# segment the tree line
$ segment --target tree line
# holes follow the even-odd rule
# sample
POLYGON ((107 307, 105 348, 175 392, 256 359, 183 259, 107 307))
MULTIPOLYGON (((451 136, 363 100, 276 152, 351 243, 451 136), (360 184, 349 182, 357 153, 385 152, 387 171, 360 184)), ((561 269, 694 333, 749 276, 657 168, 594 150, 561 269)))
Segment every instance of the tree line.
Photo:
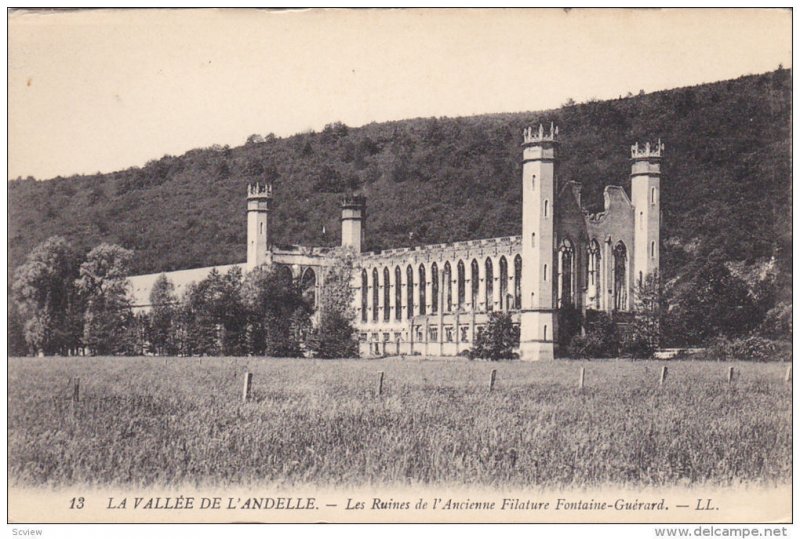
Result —
POLYGON ((214 268, 202 281, 190 284, 179 297, 173 284, 164 273, 158 277, 150 293, 148 311, 135 312, 130 298, 128 277, 133 253, 117 245, 101 244, 83 256, 62 237, 54 236, 36 247, 16 273, 9 305, 9 351, 11 355, 260 355, 291 357, 310 355, 318 357, 351 357, 358 354, 352 318, 350 279, 353 258, 351 253, 344 252, 326 274, 326 286, 319 298, 318 324, 311 324, 314 311, 313 298, 307 297, 290 275, 276 267, 261 266, 244 275, 238 266, 223 274, 214 268))

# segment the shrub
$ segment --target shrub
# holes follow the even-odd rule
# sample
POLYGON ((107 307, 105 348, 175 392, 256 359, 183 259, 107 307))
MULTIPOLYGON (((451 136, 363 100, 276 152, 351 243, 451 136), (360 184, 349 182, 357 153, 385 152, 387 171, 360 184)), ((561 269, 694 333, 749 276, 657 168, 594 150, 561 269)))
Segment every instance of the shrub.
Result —
POLYGON ((520 335, 519 328, 513 324, 510 313, 491 312, 489 316, 489 320, 483 332, 480 333, 471 352, 471 357, 494 360, 515 358, 514 349, 518 347, 520 335))
POLYGON ((776 341, 757 336, 751 335, 746 337, 731 339, 723 337, 717 338, 709 348, 707 354, 708 358, 720 361, 736 360, 741 361, 755 361, 759 362, 778 361, 782 359, 791 359, 791 345, 780 341, 776 341))
POLYGON ((616 326, 610 316, 603 312, 595 312, 587 317, 587 326, 585 335, 577 335, 573 337, 568 346, 567 351, 571 357, 584 358, 615 357, 619 352, 620 344, 616 326))

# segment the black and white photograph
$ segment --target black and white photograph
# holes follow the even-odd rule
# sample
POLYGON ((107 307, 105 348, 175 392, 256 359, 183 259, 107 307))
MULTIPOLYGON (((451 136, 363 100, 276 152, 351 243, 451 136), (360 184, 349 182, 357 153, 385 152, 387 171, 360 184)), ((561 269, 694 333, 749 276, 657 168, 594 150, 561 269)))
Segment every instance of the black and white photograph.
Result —
POLYGON ((751 524, 763 536, 785 536, 792 522, 793 436, 792 393, 792 8, 162 9, 8 9, 7 360, 7 524, 25 536, 46 523, 647 523, 659 535, 732 535, 730 525, 751 524))

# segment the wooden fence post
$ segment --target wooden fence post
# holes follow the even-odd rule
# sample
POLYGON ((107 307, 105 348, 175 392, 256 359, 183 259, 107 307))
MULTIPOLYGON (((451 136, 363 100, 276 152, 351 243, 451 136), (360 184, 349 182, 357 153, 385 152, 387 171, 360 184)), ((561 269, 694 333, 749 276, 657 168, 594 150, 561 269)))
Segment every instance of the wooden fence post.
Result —
POLYGON ((377 396, 382 396, 384 377, 384 371, 380 371, 379 374, 379 378, 377 392, 377 396))
POLYGON ((73 405, 77 405, 80 400, 80 378, 76 377, 72 379, 72 401, 73 405))
POLYGON ((666 380, 668 370, 667 366, 662 366, 662 367, 659 380, 659 385, 663 386, 666 380))
POLYGON ((492 392, 495 384, 497 371, 495 370, 497 369, 492 369, 490 377, 490 380, 489 391, 492 392))
POLYGON ((242 401, 246 403, 249 400, 250 396, 252 383, 253 373, 249 372, 245 372, 244 383, 242 397, 242 401))
POLYGON ((729 367, 728 373, 727 376, 727 380, 728 384, 732 383, 734 376, 734 367, 729 367))
POLYGON ((585 369, 584 367, 580 367, 579 379, 579 383, 578 386, 580 390, 583 390, 585 381, 585 369))
POLYGON ((792 365, 790 364, 787 368, 785 376, 785 382, 789 384, 792 380, 792 365))

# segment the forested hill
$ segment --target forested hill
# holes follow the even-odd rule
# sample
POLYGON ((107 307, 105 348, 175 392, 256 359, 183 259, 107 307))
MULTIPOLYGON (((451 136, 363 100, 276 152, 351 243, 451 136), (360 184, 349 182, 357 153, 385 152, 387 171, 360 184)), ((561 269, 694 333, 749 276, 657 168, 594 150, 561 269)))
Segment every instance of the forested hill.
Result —
POLYGON ((167 156, 144 165, 113 173, 38 181, 32 179, 9 181, 9 269, 13 271, 36 244, 53 235, 61 235, 83 250, 106 240, 135 250, 135 272, 153 272, 243 261, 246 255, 245 204, 247 182, 269 178, 275 184, 275 235, 278 243, 333 245, 339 242, 339 200, 344 193, 357 190, 368 196, 367 248, 372 249, 520 234, 521 132, 524 126, 553 121, 561 128, 561 179, 582 181, 585 204, 594 211, 602 207, 602 188, 608 183, 629 187, 629 146, 636 141, 663 139, 667 152, 662 167, 663 263, 667 276, 678 274, 689 259, 713 253, 725 259, 751 261, 777 255, 780 263, 791 264, 791 70, 780 71, 698 86, 603 101, 566 105, 558 110, 455 118, 425 118, 366 125, 356 129, 333 123, 319 133, 304 133, 285 138, 255 134, 242 147, 194 149, 179 157, 167 156))

